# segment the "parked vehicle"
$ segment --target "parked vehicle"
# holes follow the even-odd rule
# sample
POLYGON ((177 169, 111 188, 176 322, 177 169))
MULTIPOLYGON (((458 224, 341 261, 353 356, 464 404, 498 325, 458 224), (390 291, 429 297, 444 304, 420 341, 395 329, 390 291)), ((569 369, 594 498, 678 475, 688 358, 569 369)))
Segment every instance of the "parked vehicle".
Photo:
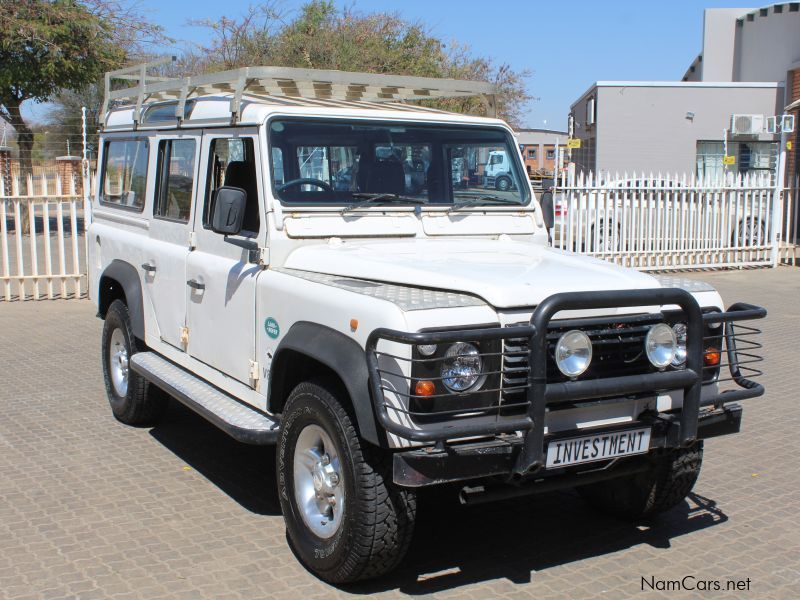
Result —
POLYGON ((420 488, 459 485, 462 502, 472 503, 574 486, 596 507, 635 519, 656 515, 683 501, 700 474, 704 439, 739 431, 742 409, 733 402, 763 394, 739 352, 756 357, 755 329, 740 322, 765 316, 762 308, 737 303, 725 311, 720 295, 710 286, 677 278, 666 280, 549 248, 539 206, 527 183, 495 195, 483 188, 454 186, 452 156, 503 156, 512 181, 524 182, 522 162, 510 128, 500 120, 380 103, 390 88, 401 98, 494 93, 483 83, 259 67, 182 80, 137 80, 137 67, 109 75, 135 79, 132 89, 106 91, 108 107, 100 137, 100 177, 88 234, 90 296, 104 322, 100 359, 113 416, 131 426, 156 423, 170 395, 243 443, 276 445, 277 485, 288 537, 302 564, 325 581, 344 582, 379 576, 398 566, 410 544, 420 488), (411 187, 402 163, 424 146, 431 162, 411 187), (372 102, 347 102, 356 90, 372 102), (148 119, 148 114, 175 115, 174 119, 148 119))
POLYGON ((512 166, 512 161, 509 153, 502 150, 489 152, 487 164, 484 173, 484 187, 491 188, 505 192, 515 187, 516 174, 512 166))

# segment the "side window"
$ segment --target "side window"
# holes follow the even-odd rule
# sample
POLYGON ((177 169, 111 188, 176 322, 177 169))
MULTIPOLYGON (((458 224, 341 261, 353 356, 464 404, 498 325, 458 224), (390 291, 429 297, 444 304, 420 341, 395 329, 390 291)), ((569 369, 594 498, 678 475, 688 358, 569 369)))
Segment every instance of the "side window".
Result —
POLYGON ((243 230, 252 233, 258 233, 260 226, 260 214, 258 197, 257 174, 253 138, 216 138, 211 140, 209 150, 209 159, 207 185, 203 216, 203 227, 209 227, 213 210, 213 202, 216 190, 223 186, 241 188, 247 195, 247 202, 243 224, 243 230))
POLYGON ((104 204, 130 208, 141 212, 144 206, 146 183, 147 178, 148 144, 147 140, 114 140, 106 142, 105 146, 103 171, 100 201, 104 204))
POLYGON ((185 223, 188 222, 191 211, 191 203, 195 172, 195 156, 196 142, 192 139, 182 139, 178 140, 163 140, 159 143, 158 154, 158 174, 155 201, 153 211, 154 216, 185 223))

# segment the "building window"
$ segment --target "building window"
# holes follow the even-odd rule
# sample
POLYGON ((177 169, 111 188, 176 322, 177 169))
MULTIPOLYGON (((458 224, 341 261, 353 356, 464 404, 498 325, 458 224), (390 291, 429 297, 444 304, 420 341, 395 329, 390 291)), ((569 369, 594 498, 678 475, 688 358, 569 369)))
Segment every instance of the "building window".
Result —
POLYGON ((595 98, 589 98, 586 103, 586 126, 592 125, 596 123, 596 102, 595 98))
POLYGON ((535 148, 528 148, 527 151, 527 157, 530 159, 536 159, 537 157, 537 149, 535 148))
POLYGON ((718 180, 722 178, 726 173, 746 175, 753 175, 759 173, 767 173, 774 174, 777 160, 778 143, 772 142, 728 142, 728 155, 735 157, 735 164, 727 166, 723 164, 725 149, 723 141, 698 141, 696 162, 697 168, 697 176, 702 179, 718 180))
POLYGON ((548 160, 554 160, 555 158, 555 150, 553 149, 547 149, 546 154, 547 161, 548 160))

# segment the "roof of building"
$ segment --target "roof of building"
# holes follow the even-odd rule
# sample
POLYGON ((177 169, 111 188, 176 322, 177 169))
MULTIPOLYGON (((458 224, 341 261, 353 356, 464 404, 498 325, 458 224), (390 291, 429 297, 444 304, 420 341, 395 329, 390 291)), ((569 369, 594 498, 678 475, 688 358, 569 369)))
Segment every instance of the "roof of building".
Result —
POLYGON ((727 88, 731 89, 756 88, 777 88, 784 87, 784 82, 717 82, 695 81, 688 82, 684 81, 597 81, 590 86, 575 102, 571 104, 571 108, 577 105, 583 98, 591 93, 594 89, 604 87, 640 87, 663 88, 682 88, 687 89, 710 88, 727 88))

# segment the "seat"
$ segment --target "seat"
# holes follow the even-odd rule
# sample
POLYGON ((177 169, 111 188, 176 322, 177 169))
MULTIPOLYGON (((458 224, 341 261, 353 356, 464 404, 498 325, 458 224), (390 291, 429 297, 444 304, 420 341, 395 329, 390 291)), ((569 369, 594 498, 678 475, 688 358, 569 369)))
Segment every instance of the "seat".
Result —
POLYGON ((256 180, 256 173, 254 164, 244 161, 231 161, 227 166, 225 170, 224 186, 229 187, 236 187, 245 191, 247 195, 247 201, 243 223, 243 230, 254 232, 259 232, 260 220, 258 204, 258 190, 256 180))
POLYGON ((405 193, 405 172, 401 162, 390 159, 387 160, 381 159, 368 164, 364 187, 364 192, 379 193, 385 193, 401 195, 405 193))

